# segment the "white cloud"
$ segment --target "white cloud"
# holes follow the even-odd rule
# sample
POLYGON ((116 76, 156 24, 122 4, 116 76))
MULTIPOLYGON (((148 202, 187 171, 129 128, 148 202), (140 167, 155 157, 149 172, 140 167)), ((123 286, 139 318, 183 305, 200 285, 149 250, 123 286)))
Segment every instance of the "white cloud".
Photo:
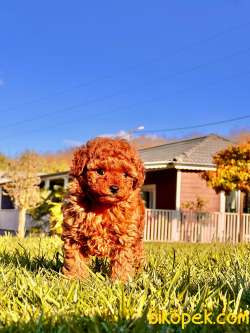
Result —
POLYGON ((70 147, 75 147, 79 146, 83 144, 84 143, 76 140, 70 139, 64 139, 63 142, 64 144, 70 147))
POLYGON ((137 134, 140 135, 152 137, 152 138, 155 137, 157 138, 157 135, 146 135, 143 133, 144 127, 143 125, 142 125, 135 128, 131 129, 127 131, 123 130, 118 131, 117 133, 111 134, 103 134, 98 136, 107 137, 121 137, 129 140, 130 139, 135 135, 137 134))
POLYGON ((116 136, 121 137, 126 139, 130 139, 132 134, 123 130, 120 130, 116 135, 116 136))
POLYGON ((126 139, 130 139, 131 138, 131 134, 130 133, 125 131, 126 130, 120 130, 119 132, 112 134, 102 134, 98 136, 103 137, 121 137, 126 139))

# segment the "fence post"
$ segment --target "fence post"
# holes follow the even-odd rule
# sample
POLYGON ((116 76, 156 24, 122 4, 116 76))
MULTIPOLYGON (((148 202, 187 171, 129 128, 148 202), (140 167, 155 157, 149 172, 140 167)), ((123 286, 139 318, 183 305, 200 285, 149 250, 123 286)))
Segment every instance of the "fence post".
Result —
POLYGON ((221 242, 224 242, 225 240, 225 224, 226 216, 225 212, 221 212, 223 213, 219 213, 218 224, 218 234, 216 238, 221 242))
POLYGON ((237 243, 242 242, 243 238, 243 222, 244 224, 243 217, 243 212, 242 214, 241 212, 237 214, 237 230, 236 241, 237 243))
POLYGON ((172 227, 172 234, 171 241, 180 241, 180 225, 181 221, 180 220, 180 215, 181 217, 180 211, 175 211, 171 213, 172 227))
POLYGON ((218 228, 217 230, 218 234, 216 238, 221 242, 224 242, 225 240, 225 233, 226 215, 225 217, 226 199, 225 193, 226 192, 222 191, 220 193, 220 212, 218 218, 218 228))

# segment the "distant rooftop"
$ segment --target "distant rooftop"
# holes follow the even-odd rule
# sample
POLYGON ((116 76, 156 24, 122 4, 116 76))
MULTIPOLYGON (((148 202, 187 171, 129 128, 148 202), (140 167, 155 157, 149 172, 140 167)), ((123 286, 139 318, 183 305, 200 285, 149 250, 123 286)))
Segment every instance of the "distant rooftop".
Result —
POLYGON ((213 161, 212 159, 213 155, 219 151, 224 149, 229 146, 232 142, 222 137, 212 134, 210 135, 204 136, 190 139, 177 141, 149 148, 141 149, 139 152, 141 157, 143 161, 147 163, 154 162, 162 162, 171 163, 169 162, 205 165, 213 165, 213 161))

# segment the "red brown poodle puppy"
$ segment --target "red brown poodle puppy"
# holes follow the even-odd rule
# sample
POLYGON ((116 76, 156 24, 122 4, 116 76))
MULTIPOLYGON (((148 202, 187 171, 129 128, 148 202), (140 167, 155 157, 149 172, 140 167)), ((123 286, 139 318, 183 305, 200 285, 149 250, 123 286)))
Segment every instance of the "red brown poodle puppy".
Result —
POLYGON ((144 205, 141 197, 140 190, 144 180, 144 167, 135 149, 124 139, 96 138, 78 149, 74 155, 71 168, 71 175, 73 179, 63 206, 63 213, 64 217, 62 238, 64 242, 64 261, 63 272, 66 276, 84 278, 88 273, 87 265, 91 256, 110 258, 112 280, 118 279, 124 281, 133 276, 142 263, 143 254, 144 205))

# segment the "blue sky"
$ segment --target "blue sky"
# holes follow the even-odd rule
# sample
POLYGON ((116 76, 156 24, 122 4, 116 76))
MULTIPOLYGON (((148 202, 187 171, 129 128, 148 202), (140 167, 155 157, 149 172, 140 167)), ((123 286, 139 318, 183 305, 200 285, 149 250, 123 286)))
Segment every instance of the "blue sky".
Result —
MULTIPOLYGON (((115 134, 122 130, 128 131, 144 124, 146 130, 189 126, 246 115, 250 114, 250 2, 246 0, 174 1, 158 0, 138 1, 60 1, 56 0, 30 1, 11 0, 2 2, 0 12, 0 40, 1 44, 0 63, 0 151, 12 156, 26 149, 34 149, 40 152, 61 150, 75 142, 83 142, 92 137, 103 134, 115 134)), ((196 130, 198 134, 215 133, 226 135, 237 129, 249 129, 250 119, 196 130)), ((193 130, 160 133, 168 136, 180 137, 194 134, 193 130)))

